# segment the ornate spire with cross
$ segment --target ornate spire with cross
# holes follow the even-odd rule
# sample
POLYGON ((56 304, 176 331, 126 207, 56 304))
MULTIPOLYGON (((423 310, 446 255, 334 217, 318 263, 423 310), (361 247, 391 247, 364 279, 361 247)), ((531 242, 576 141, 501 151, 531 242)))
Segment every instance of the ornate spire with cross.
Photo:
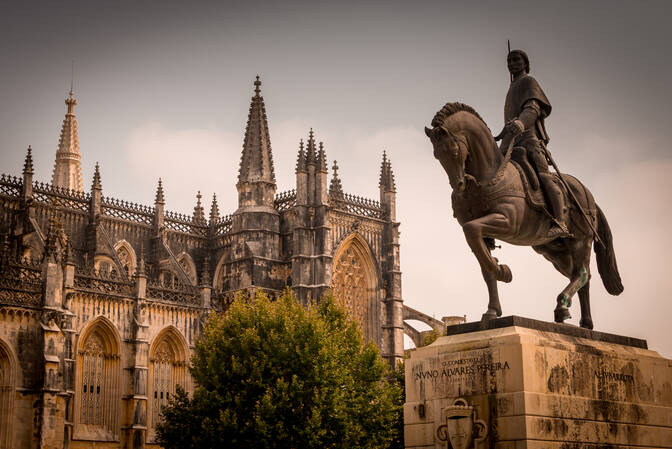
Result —
POLYGON ((200 225, 205 225, 206 223, 204 211, 201 201, 202 196, 200 190, 197 193, 197 202, 194 210, 192 219, 195 224, 200 225))
POLYGON ((263 98, 260 94, 260 90, 261 82, 258 75, 254 83, 255 89, 255 94, 252 98, 247 123, 239 172, 239 183, 252 182, 263 182, 275 184, 275 178, 273 160, 266 113, 263 98))
POLYGON ((67 112, 63 121, 55 162, 52 178, 52 184, 55 186, 77 191, 83 191, 81 168, 81 157, 78 136, 78 127, 74 112, 74 107, 77 103, 71 87, 68 97, 65 101, 67 108, 67 112))

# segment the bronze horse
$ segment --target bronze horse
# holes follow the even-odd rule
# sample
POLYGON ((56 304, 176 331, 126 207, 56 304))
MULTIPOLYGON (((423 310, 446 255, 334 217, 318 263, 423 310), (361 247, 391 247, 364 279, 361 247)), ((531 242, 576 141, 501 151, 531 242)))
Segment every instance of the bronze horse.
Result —
POLYGON ((451 198, 455 217, 463 228, 466 240, 478 261, 489 292, 488 309, 483 316, 484 320, 502 316, 496 281, 509 282, 513 279, 510 269, 491 255, 495 238, 514 245, 529 245, 553 264, 570 282, 557 297, 557 305, 554 313, 556 323, 570 318, 571 299, 578 290, 581 307, 581 327, 593 329, 589 302, 590 252, 595 234, 592 229, 596 229, 601 243, 595 245, 598 270, 607 291, 614 296, 620 294, 623 289, 615 258, 611 232, 606 219, 589 190, 574 177, 562 174, 564 180, 585 213, 585 219, 577 205, 569 201, 569 237, 549 241, 548 232, 553 223, 551 215, 532 204, 520 172, 497 145, 487 125, 472 107, 459 103, 448 103, 437 113, 432 122, 433 129, 424 128, 434 147, 434 155, 440 162, 447 174, 453 191, 451 198), (586 221, 591 219, 591 227, 586 221))

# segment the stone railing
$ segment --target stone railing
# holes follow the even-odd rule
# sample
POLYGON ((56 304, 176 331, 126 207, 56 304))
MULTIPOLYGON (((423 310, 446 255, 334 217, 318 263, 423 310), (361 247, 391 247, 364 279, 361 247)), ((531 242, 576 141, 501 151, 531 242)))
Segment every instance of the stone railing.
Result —
POLYGON ((168 211, 164 212, 164 224, 166 228, 175 231, 200 236, 207 236, 207 225, 201 225, 194 223, 193 218, 187 215, 168 211))
POLYGON ((330 207, 357 215, 367 217, 381 219, 385 219, 385 212, 378 201, 373 200, 345 193, 342 195, 330 195, 329 200, 330 207))
POLYGON ((114 218, 117 218, 122 220, 135 222, 147 225, 153 224, 154 208, 138 204, 107 197, 102 197, 102 205, 103 215, 114 218))
POLYGON ((281 212, 288 210, 295 206, 296 202, 296 191, 294 189, 279 193, 275 196, 274 203, 274 208, 281 212))
POLYGON ((0 304, 5 305, 13 305, 25 307, 40 307, 42 302, 43 279, 42 276, 42 264, 40 260, 12 258, 3 257, 0 268, 0 304))
POLYGON ((163 282, 159 280, 148 280, 147 287, 147 297, 158 301, 171 303, 180 305, 201 306, 201 300, 199 288, 193 286, 180 283, 174 280, 171 282, 163 282))
POLYGON ((0 177, 0 195, 17 198, 21 195, 22 188, 23 184, 23 179, 13 176, 2 174, 0 177))
POLYGON ((231 230, 232 224, 232 215, 227 215, 222 217, 217 221, 214 224, 215 231, 215 235, 219 236, 228 234, 231 230))
POLYGON ((47 204, 52 206, 81 211, 85 212, 89 211, 90 194, 82 192, 59 187, 46 183, 38 182, 33 183, 33 198, 35 202, 47 204))
POLYGON ((99 293, 123 295, 124 296, 131 296, 134 292, 134 283, 126 276, 122 276, 113 271, 110 272, 85 268, 79 268, 75 271, 74 284, 75 289, 84 290, 99 293))

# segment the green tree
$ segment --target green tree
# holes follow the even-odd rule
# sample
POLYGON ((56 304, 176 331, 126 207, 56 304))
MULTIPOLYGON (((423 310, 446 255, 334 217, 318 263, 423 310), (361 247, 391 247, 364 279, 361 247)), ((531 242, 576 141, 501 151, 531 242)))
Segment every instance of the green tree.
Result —
POLYGON ((167 449, 193 447, 204 448, 226 447, 247 448, 387 448, 398 432, 401 390, 397 384, 386 379, 389 373, 374 344, 364 345, 356 325, 328 296, 317 305, 303 307, 288 289, 280 299, 271 302, 262 292, 249 300, 238 298, 225 314, 212 314, 197 343, 191 371, 198 386, 191 399, 179 393, 162 412, 163 421, 157 426, 158 441, 167 449))

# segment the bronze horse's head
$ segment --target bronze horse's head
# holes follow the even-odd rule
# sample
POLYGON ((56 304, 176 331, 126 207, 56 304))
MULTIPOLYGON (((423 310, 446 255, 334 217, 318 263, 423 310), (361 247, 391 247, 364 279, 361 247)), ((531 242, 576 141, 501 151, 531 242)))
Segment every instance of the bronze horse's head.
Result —
POLYGON ((425 132, 432 143, 434 149, 433 153, 435 158, 439 160, 444 169, 448 175, 450 184, 453 189, 458 192, 462 192, 466 187, 466 182, 465 167, 468 156, 468 151, 466 139, 462 136, 456 135, 442 126, 436 126, 432 129, 425 127, 425 132))

